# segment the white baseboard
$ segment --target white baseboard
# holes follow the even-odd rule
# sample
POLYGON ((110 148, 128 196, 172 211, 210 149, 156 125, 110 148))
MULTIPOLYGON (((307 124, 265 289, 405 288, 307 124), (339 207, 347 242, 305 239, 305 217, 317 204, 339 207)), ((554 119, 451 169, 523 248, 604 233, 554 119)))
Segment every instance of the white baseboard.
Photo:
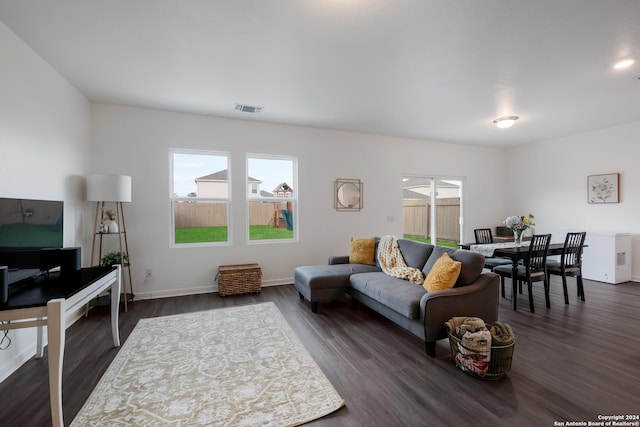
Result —
MULTIPOLYGON (((216 285, 211 285, 199 287, 158 291, 136 292, 135 299, 140 300, 174 297, 209 293, 218 292, 218 286, 216 285)), ((284 285, 293 283, 293 278, 285 278, 283 279, 277 279, 267 280, 262 282, 262 287, 266 287, 284 285)))
MULTIPOLYGON (((138 292, 135 293, 135 300, 141 300, 161 298, 165 298, 191 295, 202 294, 214 292, 214 289, 212 286, 206 286, 206 287, 175 289, 158 291, 138 292)), ((216 287, 215 291, 217 291, 216 287)))
POLYGON ((263 281, 263 286, 275 286, 292 284, 294 283, 294 279, 293 277, 289 277, 287 278, 279 279, 275 279, 263 281))

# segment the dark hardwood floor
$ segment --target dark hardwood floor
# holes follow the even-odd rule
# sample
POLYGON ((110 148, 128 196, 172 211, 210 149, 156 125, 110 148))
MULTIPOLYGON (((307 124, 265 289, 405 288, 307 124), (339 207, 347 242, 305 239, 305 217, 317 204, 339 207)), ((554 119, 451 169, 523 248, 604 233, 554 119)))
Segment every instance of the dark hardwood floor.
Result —
MULTIPOLYGON (((511 324, 517 337, 512 369, 503 380, 485 381, 470 377, 456 368, 446 339, 438 342, 436 358, 426 356, 422 341, 362 305, 352 306, 349 299, 332 304, 321 304, 319 314, 312 314, 308 302, 301 301, 292 285, 263 288, 261 295, 223 297, 212 294, 134 302, 119 318, 123 343, 139 319, 185 312, 273 300, 346 403, 346 407, 309 425, 317 426, 553 426, 556 421, 598 421, 598 415, 640 414, 640 282, 614 285, 585 281, 586 302, 580 302, 576 296, 575 281, 570 280, 570 305, 564 305, 559 278, 552 278, 551 310, 545 307, 541 286, 534 287, 536 314, 529 313, 526 292, 519 296, 519 311, 510 309, 510 295, 500 301, 500 320, 511 324)), ((118 351, 111 344, 108 310, 98 307, 67 330, 63 380, 63 401, 65 422, 70 423, 118 351)), ((30 360, 0 385, 0 426, 50 426, 47 360, 30 360)))

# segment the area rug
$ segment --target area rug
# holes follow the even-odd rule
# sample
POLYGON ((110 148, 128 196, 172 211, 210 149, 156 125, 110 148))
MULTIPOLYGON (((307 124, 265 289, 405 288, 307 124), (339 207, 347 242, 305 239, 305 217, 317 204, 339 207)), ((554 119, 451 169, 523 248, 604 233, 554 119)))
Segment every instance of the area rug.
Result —
POLYGON ((295 426, 320 418, 344 406, 344 402, 273 303, 264 303, 140 320, 125 343, 72 423, 72 427, 103 426, 295 426))

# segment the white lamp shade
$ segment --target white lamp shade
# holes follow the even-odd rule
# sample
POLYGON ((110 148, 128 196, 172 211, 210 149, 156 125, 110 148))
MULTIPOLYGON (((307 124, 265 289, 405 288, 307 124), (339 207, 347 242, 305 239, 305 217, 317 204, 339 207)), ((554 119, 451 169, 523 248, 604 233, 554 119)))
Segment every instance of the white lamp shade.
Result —
POLYGON ((131 177, 123 175, 107 175, 95 174, 87 177, 87 201, 130 202, 131 202, 131 177))

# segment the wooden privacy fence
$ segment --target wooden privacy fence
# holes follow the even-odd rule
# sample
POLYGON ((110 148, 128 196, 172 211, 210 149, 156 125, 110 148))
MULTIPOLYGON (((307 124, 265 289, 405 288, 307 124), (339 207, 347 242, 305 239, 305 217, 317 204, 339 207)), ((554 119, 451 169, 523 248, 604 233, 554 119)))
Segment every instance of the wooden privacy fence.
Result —
MULTIPOLYGON (((176 203, 174 208, 175 220, 175 228, 199 227, 227 226, 227 210, 226 203, 202 202, 183 202, 181 203, 176 203)), ((250 225, 269 225, 269 222, 273 216, 274 206, 274 202, 252 202, 249 206, 249 217, 250 225)), ((286 209, 286 203, 277 203, 277 209, 286 209)))
MULTIPOLYGON (((460 226, 459 222, 460 214, 460 198, 440 198, 436 200, 436 231, 438 239, 453 241, 457 242, 460 238, 460 226)), ((430 238, 430 213, 431 209, 430 200, 426 199, 420 200, 405 199, 403 202, 403 233, 407 235, 430 238)))
MULTIPOLYGON (((227 226, 227 209, 225 203, 191 202, 175 203, 175 228, 222 226, 227 226)), ((458 241, 460 234, 459 218, 460 214, 460 198, 443 198, 437 200, 436 211, 437 221, 436 230, 438 239, 454 241, 458 241)), ((430 205, 428 200, 408 200, 403 200, 403 214, 404 234, 428 238, 430 237, 430 205)), ((274 213, 274 202, 251 202, 249 208, 249 217, 250 225, 269 225, 274 213)), ((277 209, 286 209, 286 203, 278 203, 277 209)))

